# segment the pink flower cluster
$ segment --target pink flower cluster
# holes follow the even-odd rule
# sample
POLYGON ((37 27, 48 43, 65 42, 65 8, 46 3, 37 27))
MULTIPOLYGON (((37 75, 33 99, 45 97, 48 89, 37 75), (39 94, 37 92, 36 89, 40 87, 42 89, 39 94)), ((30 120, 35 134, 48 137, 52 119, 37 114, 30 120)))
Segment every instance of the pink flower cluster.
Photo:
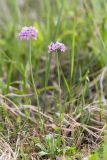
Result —
POLYGON ((19 38, 22 40, 22 39, 29 40, 30 38, 37 39, 38 34, 38 30, 34 27, 32 26, 28 27, 26 26, 24 27, 23 27, 21 31, 19 32, 21 33, 18 33, 19 38))
POLYGON ((52 44, 51 42, 49 46, 48 44, 48 52, 50 53, 58 51, 63 52, 67 51, 66 50, 66 47, 63 43, 59 42, 58 42, 53 43, 52 41, 52 44))

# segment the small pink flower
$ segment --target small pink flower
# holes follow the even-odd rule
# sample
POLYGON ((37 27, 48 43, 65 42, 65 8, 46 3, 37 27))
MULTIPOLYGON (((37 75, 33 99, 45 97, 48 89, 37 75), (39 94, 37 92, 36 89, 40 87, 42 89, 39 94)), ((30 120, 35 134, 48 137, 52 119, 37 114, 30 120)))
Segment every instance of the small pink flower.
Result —
POLYGON ((50 53, 58 51, 63 52, 67 51, 66 50, 66 47, 63 43, 59 42, 54 42, 56 43, 51 42, 49 46, 48 44, 48 52, 50 53))
POLYGON ((34 27, 32 26, 28 27, 27 26, 23 27, 21 31, 20 30, 20 34, 19 32, 18 35, 21 40, 26 39, 24 40, 29 40, 30 38, 37 39, 38 34, 38 30, 34 27))

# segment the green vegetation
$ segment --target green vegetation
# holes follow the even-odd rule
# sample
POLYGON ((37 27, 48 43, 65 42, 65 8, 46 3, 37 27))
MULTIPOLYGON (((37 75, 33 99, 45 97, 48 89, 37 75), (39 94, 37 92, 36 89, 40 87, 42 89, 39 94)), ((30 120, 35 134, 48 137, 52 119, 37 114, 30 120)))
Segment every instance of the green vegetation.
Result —
POLYGON ((107 160, 107 139, 106 132, 107 110, 107 43, 107 5, 106 0, 25 0, 1 0, 0 3, 0 160, 50 160, 78 160, 107 160), (37 40, 31 40, 31 50, 29 50, 28 40, 20 40, 17 36, 23 26, 34 26, 39 31, 37 40), (48 54, 48 45, 52 42, 56 42, 57 41, 62 42, 66 45, 67 49, 65 53, 56 53, 48 54))

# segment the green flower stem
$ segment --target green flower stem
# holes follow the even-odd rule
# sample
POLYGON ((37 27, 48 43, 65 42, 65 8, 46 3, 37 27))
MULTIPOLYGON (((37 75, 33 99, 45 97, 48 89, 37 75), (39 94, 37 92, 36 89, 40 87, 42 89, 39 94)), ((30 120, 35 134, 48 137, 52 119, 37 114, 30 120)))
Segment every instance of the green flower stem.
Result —
POLYGON ((32 60, 31 56, 32 58, 31 53, 31 38, 28 42, 29 52, 29 58, 30 70, 31 78, 33 87, 37 101, 37 105, 39 110, 40 110, 39 100, 36 86, 34 79, 32 68, 32 60))
POLYGON ((57 67, 58 79, 59 93, 59 105, 60 109, 59 107, 60 111, 60 130, 62 127, 62 118, 63 120, 62 116, 63 118, 62 114, 62 110, 61 97, 61 87, 60 74, 60 64, 59 59, 60 53, 55 54, 57 55, 57 67))
POLYGON ((59 57, 59 53, 57 53, 57 67, 58 79, 59 92, 59 101, 61 104, 61 90, 60 77, 60 70, 59 57))
POLYGON ((40 113, 40 110, 39 99, 36 86, 34 79, 32 68, 32 62, 31 49, 31 39, 30 39, 28 44, 29 50, 29 58, 30 70, 31 78, 33 87, 35 94, 37 102, 38 112, 39 110, 38 115, 40 121, 40 125, 41 127, 40 128, 43 133, 44 133, 44 125, 42 117, 40 113))

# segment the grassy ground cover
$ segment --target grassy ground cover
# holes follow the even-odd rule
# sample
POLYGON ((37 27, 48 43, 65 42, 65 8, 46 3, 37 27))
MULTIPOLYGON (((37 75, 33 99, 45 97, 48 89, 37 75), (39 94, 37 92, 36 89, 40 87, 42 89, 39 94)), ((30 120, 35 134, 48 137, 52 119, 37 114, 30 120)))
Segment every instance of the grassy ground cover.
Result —
POLYGON ((1 0, 0 3, 0 160, 67 160, 98 160, 102 159, 107 160, 107 144, 106 131, 107 109, 107 25, 107 5, 106 0, 39 0, 1 0), (31 47, 29 51, 29 45, 27 40, 20 40, 17 36, 23 26, 33 26, 38 29, 38 36, 37 40, 31 40, 31 47), (67 48, 65 53, 60 54, 56 53, 48 54, 48 45, 52 42, 57 42, 55 41, 63 42, 67 48))

